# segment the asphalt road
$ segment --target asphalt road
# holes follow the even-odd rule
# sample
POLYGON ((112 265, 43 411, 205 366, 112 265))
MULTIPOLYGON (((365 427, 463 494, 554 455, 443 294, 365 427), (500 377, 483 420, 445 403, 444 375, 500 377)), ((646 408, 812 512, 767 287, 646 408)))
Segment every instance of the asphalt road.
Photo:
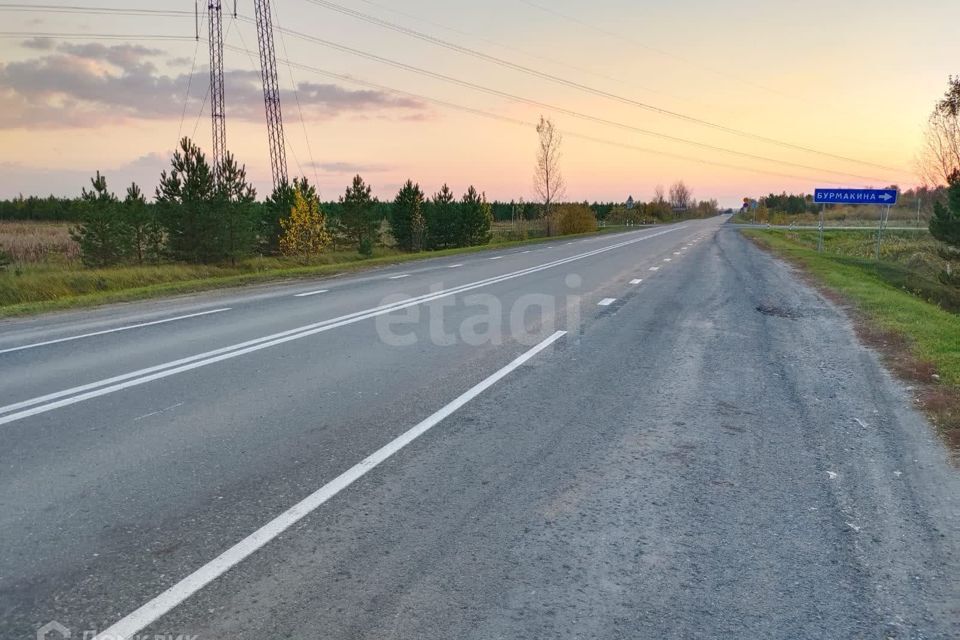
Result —
POLYGON ((885 373, 875 354, 858 344, 843 313, 717 219, 601 237, 424 261, 347 277, 243 289, 1 323, 0 344, 0 639, 34 638, 40 625, 55 620, 80 637, 140 634, 232 638, 960 638, 960 480, 930 426, 912 407, 909 391, 885 373))

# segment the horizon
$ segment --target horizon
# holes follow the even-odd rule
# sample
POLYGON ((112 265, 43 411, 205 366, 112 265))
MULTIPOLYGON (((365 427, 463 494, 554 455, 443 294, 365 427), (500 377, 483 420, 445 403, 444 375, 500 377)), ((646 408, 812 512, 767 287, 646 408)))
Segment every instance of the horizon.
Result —
MULTIPOLYGON (((723 207, 737 207, 743 198, 782 192, 811 192, 815 187, 918 186, 914 165, 927 115, 942 94, 960 46, 946 37, 960 10, 948 2, 923 1, 906 12, 888 0, 876 4, 871 16, 820 1, 809 4, 802 13, 749 0, 718 7, 692 0, 665 7, 639 7, 612 0, 584 9, 575 3, 495 2, 455 8, 432 0, 409 2, 401 10, 368 0, 334 3, 367 16, 566 81, 566 85, 430 43, 330 9, 328 2, 275 2, 280 84, 290 176, 306 175, 326 200, 335 200, 358 172, 381 200, 390 199, 408 177, 432 194, 444 182, 461 194, 471 183, 491 200, 535 200, 532 181, 536 138, 532 124, 542 114, 552 119, 563 134, 562 163, 569 201, 614 202, 650 199, 655 186, 685 180, 698 199, 717 199, 723 207), (522 102, 398 68, 359 54, 376 56, 526 100, 522 102), (702 121, 706 124, 639 108, 630 100, 702 121), (349 46, 355 53, 323 47, 303 35, 349 46), (857 29, 825 29, 817 10, 831 16, 830 25, 857 25, 857 29), (875 36, 895 23, 895 41, 875 36), (671 139, 640 134, 639 128, 671 139), (701 20, 687 21, 693 9, 701 20)), ((76 196, 98 169, 116 192, 133 180, 151 195, 179 137, 189 135, 210 155, 210 118, 203 106, 208 76, 206 41, 195 41, 192 5, 173 2, 156 16, 4 10, 12 36, 0 40, 4 62, 0 64, 0 147, 3 151, 0 198, 28 195, 76 196)), ((262 200, 272 189, 255 34, 243 2, 235 20, 224 2, 227 148, 243 163, 262 200)), ((123 2, 104 1, 96 6, 125 11, 123 2)))

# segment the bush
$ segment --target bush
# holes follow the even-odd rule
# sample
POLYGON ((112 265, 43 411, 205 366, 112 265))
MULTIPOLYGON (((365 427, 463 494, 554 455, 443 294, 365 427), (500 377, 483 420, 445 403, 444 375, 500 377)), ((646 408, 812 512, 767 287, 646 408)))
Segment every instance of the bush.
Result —
POLYGON ((560 206, 557 213, 559 232, 562 235, 585 233, 596 231, 597 227, 597 221, 593 212, 588 206, 580 204, 566 204, 560 206))

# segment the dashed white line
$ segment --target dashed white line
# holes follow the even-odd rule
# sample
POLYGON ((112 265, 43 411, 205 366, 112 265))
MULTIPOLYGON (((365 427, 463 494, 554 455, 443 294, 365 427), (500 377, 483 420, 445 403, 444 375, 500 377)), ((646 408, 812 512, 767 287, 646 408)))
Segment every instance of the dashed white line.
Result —
POLYGON ((165 378, 282 344, 397 311, 535 273, 604 253, 639 242, 645 241, 685 228, 679 226, 602 247, 576 255, 559 259, 451 288, 317 322, 172 361, 21 401, 0 408, 0 425, 6 424, 165 378))
POLYGON ((323 289, 319 290, 295 294, 294 298, 295 297, 308 297, 321 294, 326 293, 330 290, 323 289))
POLYGON ((678 252, 674 252, 673 255, 678 256, 682 255, 681 254, 681 252, 677 251, 678 252))
POLYGON ((447 267, 451 269, 454 268, 458 268, 463 266, 462 262, 461 264, 458 264, 450 265, 447 267))
POLYGON ((650 271, 657 271, 661 268, 657 266, 650 268, 650 271))
POLYGON ((642 283, 644 281, 641 279, 634 279, 630 281, 630 284, 634 285, 642 283))
POLYGON ((532 252, 531 251, 531 250, 525 250, 520 253, 525 254, 532 252))
POLYGON ((616 301, 616 298, 605 298, 598 302, 598 306, 608 306, 612 304, 612 303, 616 301))
POLYGON ((493 256, 495 257, 490 257, 489 260, 498 260, 503 258, 505 256, 493 256))
POLYGON ((664 258, 664 262, 670 262, 673 260, 670 258, 664 258))
POLYGON ((401 279, 409 277, 410 274, 402 274, 400 275, 392 276, 388 279, 394 280, 401 279))
POLYGON ((565 335, 566 331, 558 331, 470 389, 398 437, 379 449, 192 573, 94 637, 94 640, 102 640, 132 637, 286 531, 291 527, 465 405, 565 335))
POLYGON ((204 316, 228 311, 232 308, 222 308, 213 310, 153 321, 131 325, 74 336, 62 338, 24 345, 0 350, 0 354, 9 353, 39 347, 98 336, 116 332, 120 332, 139 328, 158 325, 186 319, 204 316))

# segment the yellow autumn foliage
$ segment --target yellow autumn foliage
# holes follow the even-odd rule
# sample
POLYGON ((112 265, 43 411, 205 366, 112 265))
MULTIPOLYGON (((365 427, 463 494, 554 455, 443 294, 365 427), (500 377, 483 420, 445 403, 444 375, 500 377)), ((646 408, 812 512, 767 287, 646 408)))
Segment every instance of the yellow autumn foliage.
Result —
POLYGON ((320 209, 319 204, 316 198, 305 198, 299 188, 294 195, 294 204, 291 209, 290 216, 279 221, 283 231, 280 240, 280 249, 283 254, 289 256, 300 256, 307 257, 321 253, 330 242, 331 238, 326 228, 325 216, 320 209))

